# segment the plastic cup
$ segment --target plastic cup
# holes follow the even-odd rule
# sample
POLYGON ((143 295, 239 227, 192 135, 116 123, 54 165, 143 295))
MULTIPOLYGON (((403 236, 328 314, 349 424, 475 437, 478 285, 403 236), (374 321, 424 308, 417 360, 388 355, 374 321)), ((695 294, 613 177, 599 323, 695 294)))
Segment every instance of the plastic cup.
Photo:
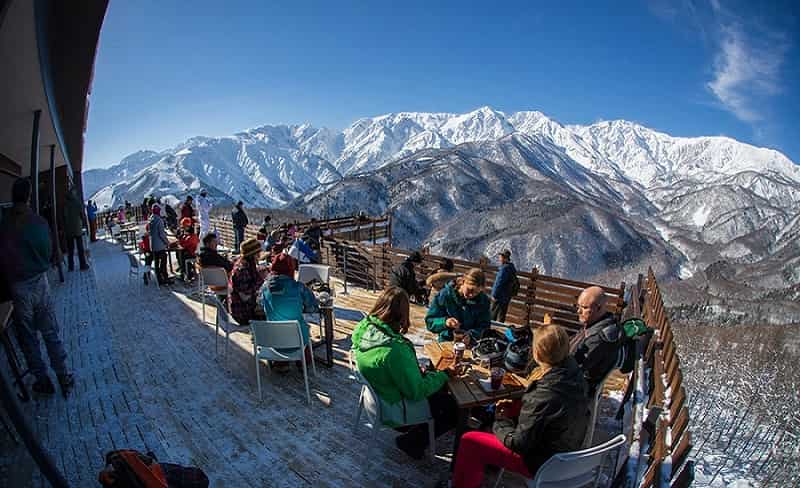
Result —
POLYGON ((505 369, 498 367, 492 367, 490 374, 491 390, 498 390, 502 385, 503 379, 506 373, 505 369))
POLYGON ((453 349, 455 357, 455 364, 459 363, 463 360, 465 349, 466 351, 466 345, 462 342, 454 342, 453 349))

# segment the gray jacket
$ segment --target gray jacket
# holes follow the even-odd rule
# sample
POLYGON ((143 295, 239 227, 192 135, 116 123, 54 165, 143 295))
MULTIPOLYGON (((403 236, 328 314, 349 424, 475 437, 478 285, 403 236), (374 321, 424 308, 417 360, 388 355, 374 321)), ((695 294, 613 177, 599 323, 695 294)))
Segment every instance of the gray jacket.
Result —
POLYGON ((152 215, 149 221, 149 226, 150 246, 151 252, 157 252, 166 250, 169 244, 168 238, 165 229, 164 222, 159 215, 152 215))

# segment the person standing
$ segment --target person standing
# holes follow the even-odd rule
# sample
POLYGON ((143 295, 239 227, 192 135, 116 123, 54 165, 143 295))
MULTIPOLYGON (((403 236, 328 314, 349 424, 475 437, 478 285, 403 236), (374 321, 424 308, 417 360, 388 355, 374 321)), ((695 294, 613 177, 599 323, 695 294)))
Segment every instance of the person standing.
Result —
POLYGON ((50 229, 45 219, 35 214, 28 205, 31 192, 31 185, 28 179, 18 178, 12 188, 13 205, 0 230, 0 278, 10 291, 14 306, 13 321, 21 348, 31 372, 36 379, 33 385, 33 391, 44 394, 53 394, 55 390, 42 357, 38 331, 44 340, 51 366, 65 396, 74 384, 73 375, 68 371, 66 363, 67 355, 59 335, 59 328, 53 299, 51 295, 47 272, 51 264, 51 252, 50 229))
POLYGON ((511 250, 505 249, 499 254, 500 264, 491 293, 492 302, 491 309, 491 316, 493 321, 505 322, 507 312, 510 302, 519 289, 519 285, 516 268, 511 261, 511 250))
POLYGON ((152 215, 149 221, 150 239, 150 249, 153 254, 155 262, 156 275, 159 285, 169 284, 169 280, 167 274, 167 250, 169 243, 165 228, 164 223, 160 216, 161 210, 158 205, 154 205, 151 210, 152 215))
POLYGON ((86 210, 89 223, 90 238, 90 242, 96 242, 97 240, 96 234, 97 228, 96 213, 97 215, 97 207, 96 203, 91 200, 88 200, 86 210))
POLYGON ((66 193, 64 211, 64 234, 66 238, 68 253, 68 267, 69 271, 74 271, 74 255, 75 247, 77 246, 80 270, 84 271, 89 269, 86 259, 82 236, 84 216, 83 211, 83 206, 75 188, 72 188, 66 193))
POLYGON ((207 189, 201 189, 199 198, 198 199, 198 209, 200 228, 200 238, 210 231, 210 213, 213 206, 207 195, 207 189))
POLYGON ((243 201, 238 201, 232 213, 232 220, 235 238, 235 252, 239 253, 240 246, 244 239, 245 233, 245 229, 249 222, 246 214, 243 209, 243 201))
POLYGON ((193 199, 191 195, 187 195, 185 200, 180 209, 180 217, 181 219, 185 218, 189 218, 194 220, 195 212, 193 206, 193 199))

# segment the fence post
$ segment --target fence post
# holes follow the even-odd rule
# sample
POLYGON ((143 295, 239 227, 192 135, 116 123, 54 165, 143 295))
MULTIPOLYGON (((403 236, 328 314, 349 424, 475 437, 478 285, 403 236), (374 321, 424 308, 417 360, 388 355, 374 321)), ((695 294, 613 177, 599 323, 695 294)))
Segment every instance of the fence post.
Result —
POLYGON ((347 285, 347 250, 346 246, 342 246, 344 256, 343 257, 343 280, 344 290, 342 294, 347 295, 348 294, 347 285))

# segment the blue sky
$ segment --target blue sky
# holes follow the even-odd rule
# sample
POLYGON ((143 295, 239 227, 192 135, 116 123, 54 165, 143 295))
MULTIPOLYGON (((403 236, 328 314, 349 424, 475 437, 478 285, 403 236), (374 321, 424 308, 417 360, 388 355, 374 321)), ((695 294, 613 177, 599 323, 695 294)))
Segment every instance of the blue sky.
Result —
POLYGON ((614 2, 349 2, 177 1, 112 0, 104 23, 95 70, 86 141, 85 168, 109 166, 138 149, 163 150, 196 135, 221 136, 264 124, 308 122, 341 130, 360 117, 400 111, 435 111, 466 112, 487 104, 500 111, 539 110, 565 124, 624 118, 678 136, 725 135, 750 143, 779 149, 800 164, 800 139, 797 135, 800 109, 800 9, 795 2, 773 2, 767 7, 729 0, 614 2))

